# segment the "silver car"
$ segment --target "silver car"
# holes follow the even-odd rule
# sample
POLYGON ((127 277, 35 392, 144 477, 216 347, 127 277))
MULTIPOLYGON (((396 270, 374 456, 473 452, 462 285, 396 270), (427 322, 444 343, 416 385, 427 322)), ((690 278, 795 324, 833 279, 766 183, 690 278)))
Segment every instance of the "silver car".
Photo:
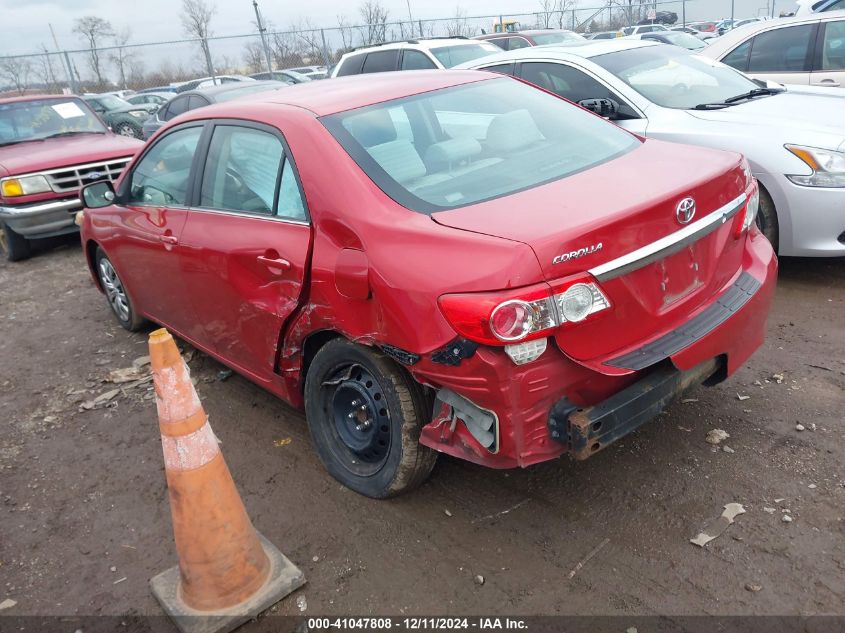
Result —
POLYGON ((761 202, 758 225, 781 255, 806 256, 845 256, 845 117, 845 90, 830 89, 821 95, 806 88, 757 83, 730 67, 674 46, 631 40, 590 41, 580 45, 535 47, 502 53, 471 62, 461 67, 492 70, 514 75, 609 116, 621 127, 648 137, 743 152, 761 186, 761 202))

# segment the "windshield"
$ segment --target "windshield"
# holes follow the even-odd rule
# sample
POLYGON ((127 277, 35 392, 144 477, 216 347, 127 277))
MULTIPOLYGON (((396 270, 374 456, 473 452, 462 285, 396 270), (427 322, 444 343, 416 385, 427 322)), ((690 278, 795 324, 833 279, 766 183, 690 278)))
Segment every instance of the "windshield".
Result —
POLYGON ((432 48, 430 52, 437 58, 444 67, 451 68, 460 64, 493 54, 501 52, 501 49, 493 44, 485 43, 467 44, 432 48))
POLYGON ((537 45, 544 45, 575 41, 581 41, 585 39, 581 36, 572 32, 560 32, 556 33, 533 34, 531 37, 537 45))
POLYGON ((108 110, 113 110, 123 108, 130 105, 128 102, 113 95, 99 95, 95 98, 102 106, 108 110))
POLYGON ((593 61, 618 77, 647 99, 660 106, 678 109, 692 109, 698 104, 721 102, 728 98, 759 88, 759 86, 737 71, 716 61, 699 56, 680 48, 668 46, 650 46, 641 48, 616 52, 594 57, 593 61))
POLYGON ((499 78, 425 93, 336 114, 320 119, 361 168, 384 192, 406 208, 425 213, 451 209, 514 193, 562 178, 610 160, 637 147, 639 142, 635 137, 612 124, 561 99, 510 78, 499 78))
POLYGON ((60 134, 89 133, 105 133, 106 129, 100 121, 85 104, 76 99, 38 99, 0 104, 0 145, 6 145, 24 141, 37 140, 60 134))

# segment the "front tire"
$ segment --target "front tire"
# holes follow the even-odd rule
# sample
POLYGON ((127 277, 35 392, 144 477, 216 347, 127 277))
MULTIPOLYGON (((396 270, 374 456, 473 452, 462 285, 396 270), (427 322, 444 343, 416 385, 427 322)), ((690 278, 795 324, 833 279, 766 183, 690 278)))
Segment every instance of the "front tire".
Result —
POLYGON ((7 260, 13 262, 29 258, 31 253, 30 241, 23 236, 15 232, 4 224, 2 227, 2 233, 0 233, 0 246, 7 260))
POLYGON ((144 324, 144 319, 137 314, 126 289, 119 277, 113 265, 103 250, 98 247, 95 260, 98 279, 114 315, 122 327, 129 331, 137 331, 144 324))
POLYGON ((122 122, 116 127, 115 132, 119 135, 139 139, 143 139, 143 135, 140 127, 131 124, 126 122, 122 122))
POLYGON ((389 498, 416 488, 429 476, 438 454, 418 442, 421 428, 428 420, 428 408, 421 388, 401 367, 379 352, 339 338, 328 342, 317 352, 308 370, 305 388, 306 414, 309 429, 319 457, 330 474, 347 487, 371 498, 389 498))
POLYGON ((768 192, 761 186, 760 189, 760 203, 757 215, 755 220, 758 228, 769 241, 777 254, 779 243, 779 225, 776 211, 774 203, 768 192))

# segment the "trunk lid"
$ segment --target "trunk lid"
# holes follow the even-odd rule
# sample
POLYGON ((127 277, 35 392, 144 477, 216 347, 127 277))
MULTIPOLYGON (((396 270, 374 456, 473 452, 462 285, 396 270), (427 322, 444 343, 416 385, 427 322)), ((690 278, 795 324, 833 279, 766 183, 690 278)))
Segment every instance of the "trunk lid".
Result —
POLYGON ((432 215, 436 222, 451 227, 523 242, 535 251, 545 280, 552 283, 586 271, 593 271, 612 307, 590 320, 555 330, 557 345, 570 357, 608 373, 628 373, 602 363, 635 348, 679 326, 710 303, 735 276, 742 263, 742 241, 733 238, 733 220, 715 222, 710 233, 693 236, 673 248, 675 252, 639 260, 630 269, 598 274, 612 261, 691 232, 690 226, 719 210, 724 210, 744 194, 745 182, 738 154, 648 140, 635 150, 613 161, 558 181, 495 200, 432 215), (687 198, 694 198, 697 210, 689 223, 681 224, 676 217, 677 206, 687 198))

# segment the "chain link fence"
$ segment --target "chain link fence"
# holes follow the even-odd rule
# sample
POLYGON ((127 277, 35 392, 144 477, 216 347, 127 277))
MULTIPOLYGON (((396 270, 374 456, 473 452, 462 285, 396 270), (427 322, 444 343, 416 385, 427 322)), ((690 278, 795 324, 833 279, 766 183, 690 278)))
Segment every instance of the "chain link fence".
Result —
MULTIPOLYGON (((0 96, 33 93, 94 93, 124 90, 139 90, 171 86, 200 77, 228 75, 247 75, 274 69, 283 69, 309 65, 331 66, 346 52, 354 48, 391 41, 433 37, 469 37, 492 32, 501 24, 513 29, 562 28, 584 33, 621 28, 662 12, 675 13, 678 25, 695 19, 730 17, 732 0, 609 0, 596 6, 582 7, 573 0, 540 1, 536 12, 470 16, 457 9, 452 16, 431 19, 384 21, 373 24, 340 24, 330 27, 292 30, 210 37, 205 40, 184 40, 61 51, 42 50, 33 54, 0 57, 0 96)), ((778 1, 760 0, 766 5, 755 13, 775 11, 778 1)), ((787 6, 795 3, 785 0, 779 4, 787 6)))

